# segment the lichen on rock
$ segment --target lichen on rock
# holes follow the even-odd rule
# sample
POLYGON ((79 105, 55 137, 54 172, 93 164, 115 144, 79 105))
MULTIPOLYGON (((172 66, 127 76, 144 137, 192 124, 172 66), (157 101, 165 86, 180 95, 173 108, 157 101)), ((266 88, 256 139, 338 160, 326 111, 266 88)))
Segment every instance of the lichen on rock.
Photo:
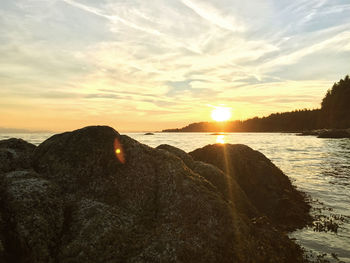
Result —
POLYGON ((285 230, 293 230, 303 227, 312 220, 311 216, 309 215, 310 205, 306 202, 306 198, 304 194, 296 189, 291 183, 288 177, 267 158, 261 153, 252 149, 245 145, 238 144, 234 145, 230 144, 212 144, 193 151, 189 153, 194 159, 212 164, 221 169, 230 178, 236 182, 244 192, 252 204, 258 209, 261 214, 265 215, 277 226, 285 230))
MULTIPOLYGON (((0 177, 0 260, 7 262, 192 262, 303 262, 302 252, 299 246, 292 242, 274 221, 274 217, 256 202, 240 179, 217 166, 197 160, 185 152, 172 146, 162 145, 155 149, 140 143, 106 126, 91 126, 71 132, 55 135, 36 147, 33 154, 28 153, 31 165, 25 169, 18 163, 12 161, 10 171, 6 168, 0 177)), ((281 177, 270 180, 274 183, 285 183, 286 179, 276 167, 267 159, 257 153, 249 154, 252 150, 243 147, 234 158, 244 158, 240 161, 228 160, 241 172, 254 177, 245 183, 251 183, 250 188, 262 193, 258 188, 266 186, 260 177, 264 173, 275 172, 272 176, 281 177)), ((272 193, 279 198, 292 198, 282 192, 272 193)), ((212 148, 213 155, 218 154, 212 148)), ((283 209, 277 205, 274 209, 283 209)))

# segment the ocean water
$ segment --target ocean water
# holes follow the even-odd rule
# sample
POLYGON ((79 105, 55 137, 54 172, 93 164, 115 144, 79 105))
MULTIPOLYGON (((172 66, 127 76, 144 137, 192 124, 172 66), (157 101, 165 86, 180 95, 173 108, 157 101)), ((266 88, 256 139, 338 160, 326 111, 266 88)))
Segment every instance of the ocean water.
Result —
MULTIPOLYGON (((307 193, 316 202, 312 203, 316 213, 322 207, 321 213, 329 216, 334 215, 342 215, 350 218, 350 139, 321 139, 311 136, 298 136, 286 133, 231 133, 223 135, 212 135, 208 133, 156 133, 152 135, 145 135, 141 133, 125 133, 142 143, 155 147, 161 144, 169 144, 182 149, 188 152, 208 144, 219 143, 245 144, 256 150, 260 151, 276 164, 292 181, 297 188, 307 193)), ((336 254, 340 260, 350 263, 350 222, 344 221, 340 225, 337 233, 329 232, 316 232, 311 228, 305 228, 289 234, 293 238, 307 250, 311 250, 318 253, 336 254)), ((37 145, 48 138, 52 134, 27 134, 0 134, 0 140, 13 137, 20 138, 37 145)), ((338 262, 329 257, 331 261, 338 262)))

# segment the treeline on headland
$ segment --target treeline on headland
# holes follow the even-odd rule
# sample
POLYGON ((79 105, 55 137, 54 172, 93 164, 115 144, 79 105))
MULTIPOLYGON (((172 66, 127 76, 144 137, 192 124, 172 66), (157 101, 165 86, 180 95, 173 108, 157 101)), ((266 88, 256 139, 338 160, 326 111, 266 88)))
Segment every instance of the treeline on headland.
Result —
POLYGON ((261 118, 257 117, 241 121, 237 120, 228 122, 201 122, 189 124, 188 126, 178 129, 167 129, 162 132, 249 132, 298 132, 325 128, 340 129, 350 128, 350 79, 348 75, 345 78, 334 84, 332 88, 328 90, 322 101, 320 109, 315 109, 311 110, 307 109, 297 110, 290 112, 278 113, 274 113, 266 117, 261 118))

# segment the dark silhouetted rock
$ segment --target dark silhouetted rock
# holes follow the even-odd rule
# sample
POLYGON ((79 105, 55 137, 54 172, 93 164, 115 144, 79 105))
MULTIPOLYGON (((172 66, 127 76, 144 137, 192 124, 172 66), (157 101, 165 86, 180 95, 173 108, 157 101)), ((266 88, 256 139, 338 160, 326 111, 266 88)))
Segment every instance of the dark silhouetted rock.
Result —
POLYGON ((114 146, 114 139, 121 137, 114 129, 103 126, 93 126, 74 131, 55 135, 51 137, 38 146, 34 153, 33 164, 36 171, 44 174, 51 180, 58 184, 67 193, 74 193, 75 195, 87 193, 89 195, 99 196, 102 198, 112 198, 116 197, 113 185, 117 183, 114 179, 116 172, 122 165, 116 157, 114 146))
POLYGON ((21 139, 11 138, 13 139, 1 140, 0 143, 0 172, 7 172, 19 168, 30 168, 30 161, 31 155, 34 150, 36 146, 25 141, 21 139))
POLYGON ((320 130, 316 130, 306 131, 296 135, 300 136, 304 136, 313 135, 318 137, 319 138, 333 138, 337 139, 344 138, 350 138, 350 129, 318 129, 320 130))
POLYGON ((71 216, 70 232, 64 237, 61 247, 60 259, 64 262, 104 262, 114 259, 123 262, 173 262, 180 261, 214 262, 212 261, 227 262, 232 260, 235 239, 229 207, 210 184, 187 168, 180 159, 164 151, 153 149, 126 136, 121 136, 110 127, 89 127, 72 132, 56 135, 44 142, 36 149, 34 159, 35 169, 57 184, 71 200, 76 200, 71 216), (124 164, 117 160, 113 146, 116 139, 120 143, 125 159, 124 164))
POLYGON ((163 144, 156 147, 159 149, 165 150, 173 154, 178 157, 191 169, 194 167, 194 161, 192 157, 189 154, 182 150, 173 146, 167 144, 163 144))
POLYGON ((190 154, 194 159, 213 164, 222 170, 239 185, 251 202, 262 214, 267 215, 270 220, 281 228, 289 230, 305 226, 305 224, 311 220, 309 213, 310 206, 305 201, 305 196, 296 190, 292 185, 288 177, 260 152, 256 151, 245 145, 215 144, 203 147, 192 152, 190 154))
POLYGON ((323 131, 318 134, 318 138, 350 138, 350 132, 347 130, 326 130, 324 131, 323 131))
POLYGON ((237 212, 242 213, 250 217, 257 216, 257 212, 255 208, 250 203, 249 199, 247 199, 245 194, 237 184, 236 181, 224 174, 224 172, 215 166, 211 164, 199 161, 194 161, 191 155, 182 150, 170 145, 162 144, 157 147, 157 149, 162 149, 167 151, 173 154, 178 157, 191 169, 210 182, 224 197, 227 200, 237 209, 237 212))
MULTIPOLYGON (((32 166, 25 170, 20 166, 10 163, 15 169, 0 175, 0 262, 52 262, 57 263, 72 262, 231 262, 304 262, 301 248, 289 239, 287 235, 276 228, 272 220, 261 213, 262 207, 256 208, 252 198, 241 185, 235 176, 229 175, 213 165, 193 160, 190 155, 174 147, 164 145, 156 149, 144 145, 105 126, 91 126, 71 132, 54 135, 38 146, 31 157, 32 166)), ((230 155, 241 160, 237 163, 231 161, 237 171, 243 172, 248 176, 257 173, 248 183, 253 184, 248 188, 261 194, 259 187, 265 187, 264 180, 258 177, 263 173, 273 176, 276 171, 271 168, 272 164, 260 153, 251 154, 251 149, 240 145, 238 153, 230 155)), ((282 205, 294 205, 294 196, 286 194, 285 187, 283 193, 277 192, 273 196, 287 199, 272 204, 275 209, 288 213, 282 205)), ((291 185, 287 179, 266 178, 273 183, 272 192, 276 182, 291 185)), ((218 155, 215 146, 208 154, 218 155)), ((269 195, 265 202, 271 202, 269 195)))
POLYGON ((301 133, 295 134, 298 136, 317 136, 324 130, 310 130, 308 131, 304 131, 301 133))
POLYGON ((62 201, 57 187, 56 186, 32 171, 26 171, 16 170, 3 175, 1 198, 1 215, 3 222, 1 227, 2 241, 4 249, 3 258, 4 262, 55 262, 54 259, 57 255, 57 248, 63 227, 63 210, 62 201))
POLYGON ((154 135, 154 133, 148 132, 148 133, 143 134, 145 135, 154 135))

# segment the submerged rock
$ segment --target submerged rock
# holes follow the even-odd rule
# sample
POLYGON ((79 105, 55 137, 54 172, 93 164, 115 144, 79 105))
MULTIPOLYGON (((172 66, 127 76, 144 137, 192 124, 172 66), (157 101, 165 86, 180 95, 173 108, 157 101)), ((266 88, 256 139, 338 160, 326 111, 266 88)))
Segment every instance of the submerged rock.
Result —
MULTIPOLYGON (((216 166, 199 161, 194 161, 190 155, 181 150, 171 146, 163 145, 155 149, 142 144, 105 126, 95 126, 52 136, 36 148, 32 157, 32 166, 25 170, 22 168, 1 174, 0 187, 0 262, 303 262, 301 249, 288 238, 286 234, 276 229, 273 220, 264 216, 251 197, 234 177, 225 173, 216 166)), ((247 160, 239 162, 241 171, 250 176, 256 168, 252 167, 247 170, 247 160)), ((258 191, 259 183, 264 183, 253 178, 251 189, 258 191)), ((286 179, 272 179, 278 182, 286 179)), ((244 158, 249 158, 243 151, 244 158)), ((290 195, 282 195, 288 199, 290 195)), ((279 205, 274 209, 282 209, 279 205)), ((260 164, 259 168, 267 165, 260 164)), ((266 168, 265 172, 272 172, 266 168)))
POLYGON ((323 132, 325 130, 307 130, 309 131, 304 131, 295 135, 299 136, 317 136, 321 133, 319 132, 323 132))

